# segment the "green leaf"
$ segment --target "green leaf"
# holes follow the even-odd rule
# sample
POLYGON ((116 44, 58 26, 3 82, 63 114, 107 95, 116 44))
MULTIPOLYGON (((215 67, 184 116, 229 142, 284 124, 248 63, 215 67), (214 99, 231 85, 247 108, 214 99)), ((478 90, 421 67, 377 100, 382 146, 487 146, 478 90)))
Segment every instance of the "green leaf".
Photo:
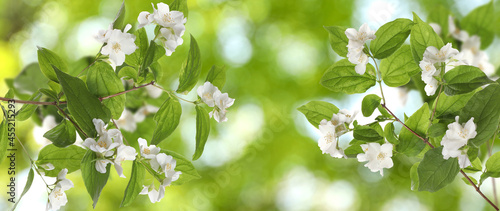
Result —
POLYGON ((95 137, 97 134, 95 127, 92 121, 94 118, 103 120, 105 123, 109 122, 110 116, 110 110, 104 107, 101 103, 97 97, 90 93, 85 84, 81 79, 74 77, 62 72, 56 68, 54 68, 61 85, 64 93, 67 99, 67 105, 70 112, 73 118, 79 126, 85 133, 89 137, 95 137))
POLYGON ((48 97, 52 98, 52 100, 57 101, 58 101, 58 94, 54 91, 50 89, 40 88, 39 90, 40 92, 48 97))
POLYGON ((58 174, 62 169, 67 168, 69 173, 73 172, 80 169, 80 164, 86 152, 86 150, 82 148, 75 145, 71 145, 65 148, 60 148, 52 144, 49 144, 40 150, 36 164, 39 165, 50 163, 54 165, 54 169, 49 171, 45 171, 45 175, 52 177, 57 177, 58 174))
POLYGON ((461 23, 461 27, 465 30, 471 35, 477 34, 481 39, 481 49, 485 49, 487 47, 492 43, 494 37, 495 25, 495 13, 493 5, 493 1, 490 2, 477 8, 472 11, 462 19, 461 23))
POLYGON ((382 128, 378 122, 376 122, 369 125, 358 125, 354 127, 354 130, 353 135, 355 139, 368 142, 374 142, 378 141, 383 140, 384 136, 384 134, 382 128))
POLYGON ((196 41, 194 37, 191 34, 191 42, 187 60, 186 64, 181 70, 179 78, 179 85, 177 91, 179 93, 184 93, 188 92, 195 86, 199 76, 201 72, 201 61, 200 50, 196 41))
POLYGON ((412 53, 415 63, 418 64, 423 58, 423 54, 428 46, 433 46, 439 49, 443 46, 443 42, 440 37, 436 34, 430 25, 424 22, 418 17, 416 13, 413 13, 413 20, 415 24, 412 27, 410 37, 410 41, 412 53))
POLYGON ((347 27, 335 26, 324 26, 324 27, 327 31, 329 34, 329 41, 332 48, 339 56, 346 57, 348 52, 347 46, 349 41, 346 35, 345 34, 347 27))
POLYGON ((406 84, 410 81, 411 77, 421 71, 419 66, 415 62, 411 50, 410 46, 404 45, 393 54, 385 59, 381 60, 380 67, 382 78, 385 84, 391 87, 395 87, 402 86, 406 84))
POLYGON ((436 117, 440 118, 442 117, 449 116, 453 118, 459 114, 461 109, 463 108, 472 96, 473 96, 474 92, 470 92, 465 94, 449 96, 444 93, 440 93, 439 100, 436 106, 436 114, 435 112, 436 117))
POLYGON ((419 181, 418 191, 425 191, 434 192, 444 187, 453 181, 455 177, 458 173, 460 169, 456 158, 450 158, 447 160, 444 159, 442 153, 442 147, 431 149, 426 153, 425 153, 424 157, 417 169, 419 181))
POLYGON ((464 172, 467 173, 474 173, 480 171, 482 171, 482 164, 480 159, 479 158, 475 158, 471 163, 471 166, 469 166, 465 168, 464 167, 464 172))
POLYGON ((474 122, 477 126, 476 130, 477 134, 475 138, 468 140, 472 145, 478 147, 480 146, 491 138, 495 132, 499 123, 500 115, 500 85, 496 84, 490 84, 486 88, 475 93, 460 112, 460 122, 463 123, 467 121, 472 117, 474 117, 474 122))
POLYGON ((130 66, 127 66, 123 67, 119 70, 118 75, 119 78, 125 78, 123 79, 127 80, 134 79, 132 80, 137 81, 138 75, 136 74, 138 74, 137 70, 130 66))
POLYGON ((411 190, 414 191, 418 190, 419 186, 419 181, 418 172, 417 170, 420 163, 421 162, 417 162, 413 164, 410 170, 411 186, 411 190))
POLYGON ((45 76, 49 79, 55 82, 59 83, 59 80, 54 70, 53 66, 57 67, 57 69, 63 72, 68 72, 68 67, 67 65, 58 55, 51 51, 45 48, 39 47, 38 48, 38 58, 40 69, 45 76))
MULTIPOLYGON (((38 106, 39 105, 33 104, 24 104, 18 112, 17 111, 16 117, 16 121, 24 121, 31 117, 32 115, 35 111, 38 106)), ((36 91, 29 99, 29 101, 39 101, 42 95, 43 94, 38 91, 36 91)))
POLYGON ((393 144, 396 145, 400 143, 400 142, 397 136, 394 131, 395 129, 393 123, 394 122, 389 122, 391 123, 387 123, 384 128, 384 135, 388 142, 393 144))
POLYGON ((444 135, 447 129, 447 124, 441 123, 436 123, 431 125, 428 131, 428 136, 431 137, 438 137, 444 135))
POLYGON ((484 183, 482 182, 489 177, 493 177, 497 178, 500 177, 500 152, 497 152, 491 156, 486 162, 485 166, 486 170, 481 176, 480 179, 480 183, 484 183))
POLYGON ((133 163, 131 176, 128 184, 122 201, 120 207, 124 207, 130 205, 135 199, 143 189, 143 183, 145 176, 145 168, 139 161, 135 160, 133 163))
POLYGON ((383 25, 377 30, 375 34, 376 38, 370 43, 370 50, 375 58, 380 59, 386 58, 391 55, 397 50, 398 50, 405 41, 409 35, 412 27, 414 23, 411 20, 403 18, 399 18, 395 20, 387 23, 383 25))
MULTIPOLYGON (((97 62, 88 68, 87 73, 87 78, 86 82, 89 90, 93 95, 99 98, 109 96, 125 91, 124 87, 121 81, 108 63, 102 62, 97 62)), ((119 119, 122 113, 125 108, 126 95, 122 94, 114 97, 103 100, 102 102, 110 111, 113 119, 119 119)))
POLYGON ((188 13, 187 0, 174 0, 170 5, 171 11, 179 11, 183 13, 186 18, 188 17, 188 13))
POLYGON ((181 155, 175 152, 167 150, 162 149, 161 152, 171 156, 176 160, 176 164, 175 171, 181 171, 182 173, 179 178, 179 179, 173 182, 172 181, 172 185, 181 185, 191 180, 201 178, 201 176, 200 176, 191 162, 181 155))
POLYGON ((147 50, 145 57, 140 70, 142 74, 146 73, 147 67, 148 69, 151 65, 152 64, 162 57, 166 53, 165 49, 161 46, 155 43, 154 40, 151 40, 149 47, 147 50))
POLYGON ((121 29, 125 26, 123 25, 125 14, 125 10, 126 12, 125 6, 125 2, 124 0, 113 22, 113 28, 116 29, 121 29))
MULTIPOLYGON (((125 63, 136 68, 139 68, 143 62, 143 60, 145 57, 149 47, 149 43, 148 39, 147 34, 144 27, 140 29, 139 29, 134 32, 134 34, 136 38, 134 42, 138 48, 138 49, 131 54, 130 55, 126 55, 125 63)), ((137 75, 137 71, 135 71, 135 75, 137 75)), ((122 71, 121 69, 120 72, 122 71)))
POLYGON ((462 65, 452 69, 444 74, 443 79, 445 82, 444 92, 448 95, 462 94, 470 92, 483 85, 494 82, 488 78, 482 70, 478 68, 473 66, 468 66, 462 65))
POLYGON ((96 170, 95 164, 98 158, 96 154, 92 150, 88 150, 83 158, 81 162, 81 166, 82 178, 84 182, 86 188, 93 201, 93 208, 95 208, 102 190, 106 184, 109 177, 111 164, 106 165, 106 173, 102 174, 96 170))
POLYGON ((206 80, 207 81, 211 83, 215 86, 219 88, 221 91, 226 81, 226 71, 224 66, 219 66, 213 65, 209 71, 206 80))
POLYGON ((344 154, 349 158, 356 158, 358 154, 363 153, 365 153, 364 152, 360 145, 362 144, 366 144, 366 142, 364 141, 362 141, 354 139, 348 144, 350 144, 349 147, 348 147, 344 150, 344 154))
POLYGON ((448 24, 449 26, 448 20, 449 16, 451 13, 448 8, 440 4, 438 5, 434 5, 433 7, 428 14, 427 22, 430 23, 437 23, 441 28, 441 33, 442 37, 447 36, 448 34, 448 24))
MULTIPOLYGON (((406 128, 402 128, 399 136, 400 144, 396 147, 398 152, 404 153, 409 156, 414 156, 420 153, 425 147, 425 143, 410 131, 406 128)), ((424 136, 427 130, 429 124, 430 114, 429 105, 426 103, 406 120, 404 124, 421 136, 424 136)))
POLYGON ((312 101, 298 108, 299 111, 304 114, 307 119, 314 127, 318 128, 318 127, 323 119, 330 120, 332 119, 333 115, 339 112, 339 108, 338 108, 334 105, 330 103, 321 101, 312 101))
POLYGON ((29 172, 25 186, 22 193, 21 193, 20 197, 19 197, 14 205, 11 210, 14 211, 20 201, 30 188, 32 184, 34 177, 34 172, 32 167, 31 167, 29 172))
MULTIPOLYGON (((464 181, 466 185, 472 186, 472 185, 466 177, 464 177, 463 176, 462 181, 464 181)), ((478 183, 476 179, 474 177, 470 176, 469 177, 473 183, 477 185, 478 183)))
MULTIPOLYGON (((0 165, 7 156, 7 149, 9 145, 8 134, 8 125, 7 120, 3 120, 0 124, 0 165)), ((5 115, 4 118, 6 118, 5 115)), ((3 105, 2 108, 3 110, 3 105)))
POLYGON ((378 95, 372 94, 365 96, 362 101, 362 112, 365 117, 368 117, 372 115, 376 108, 380 105, 381 99, 378 95))
POLYGON ((53 144, 54 145, 58 147, 64 147, 68 146, 72 144, 76 141, 76 134, 75 127, 72 125, 73 124, 65 119, 62 122, 55 127, 45 133, 43 136, 44 137, 50 140, 53 144))
POLYGON ((156 114, 155 113, 154 120, 158 123, 154 131, 152 140, 150 144, 157 145, 166 138, 171 135, 174 130, 175 130, 179 123, 182 110, 180 103, 174 98, 168 98, 161 106, 156 114))
POLYGON ((202 107, 198 105, 195 106, 196 110, 196 149, 194 154, 192 160, 197 160, 202 154, 209 135, 210 129, 210 117, 207 111, 202 107))
POLYGON ((39 66, 38 63, 31 63, 23 69, 19 75, 14 79, 14 87, 15 87, 17 91, 31 95, 36 92, 39 88, 48 88, 47 83, 49 80, 45 77, 41 71, 39 66))
POLYGON ((367 69, 365 74, 361 75, 355 72, 355 64, 353 64, 346 59, 344 59, 337 62, 327 69, 321 79, 320 84, 334 92, 342 92, 348 94, 359 93, 363 93, 371 87, 375 85, 376 81, 375 76, 368 74, 375 71, 371 64, 367 64, 367 69))

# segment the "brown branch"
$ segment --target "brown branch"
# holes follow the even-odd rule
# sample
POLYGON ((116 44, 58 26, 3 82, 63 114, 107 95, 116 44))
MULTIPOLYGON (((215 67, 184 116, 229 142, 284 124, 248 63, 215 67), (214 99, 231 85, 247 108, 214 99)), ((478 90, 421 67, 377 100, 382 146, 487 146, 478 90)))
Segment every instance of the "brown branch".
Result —
POLYGON ((73 125, 87 138, 89 138, 89 136, 79 127, 77 123, 72 120, 67 113, 65 113, 63 109, 61 109, 57 104, 56 106, 63 115, 69 120, 70 120, 73 125))
POLYGON ((469 182, 482 197, 492 206, 493 206, 494 209, 498 211, 499 209, 495 204, 486 197, 473 181, 467 176, 463 170, 460 170, 460 171, 462 174, 469 182))

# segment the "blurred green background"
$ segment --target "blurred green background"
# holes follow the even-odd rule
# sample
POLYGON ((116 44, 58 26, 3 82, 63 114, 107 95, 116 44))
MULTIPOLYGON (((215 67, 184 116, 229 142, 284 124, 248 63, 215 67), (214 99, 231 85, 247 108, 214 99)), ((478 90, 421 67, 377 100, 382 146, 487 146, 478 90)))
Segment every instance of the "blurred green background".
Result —
MULTIPOLYGON (((328 35, 322 26, 341 25, 357 28, 366 21, 373 30, 398 17, 411 18, 412 10, 425 19, 431 9, 440 4, 450 9, 458 17, 462 17, 474 8, 489 1, 438 1, 424 0, 416 1, 370 0, 344 1, 322 0, 188 0, 189 14, 183 45, 178 47, 173 56, 161 58, 164 75, 158 83, 165 87, 175 87, 181 63, 185 60, 189 47, 188 34, 192 34, 200 44, 204 77, 212 65, 225 65, 227 69, 227 81, 223 91, 236 100, 234 106, 229 109, 228 122, 214 125, 202 158, 194 163, 203 178, 184 185, 167 187, 165 199, 152 205, 147 196, 139 196, 132 205, 121 210, 491 210, 482 198, 459 178, 451 185, 435 193, 410 191, 409 169, 412 163, 407 157, 395 156, 395 167, 385 171, 384 177, 371 172, 355 159, 341 160, 322 154, 316 142, 320 135, 295 108, 312 100, 324 100, 333 102, 340 107, 355 110, 354 106, 361 94, 351 98, 330 92, 318 84, 325 69, 340 58, 329 48, 328 35)), ((25 66, 36 61, 36 46, 48 47, 64 58, 70 65, 82 57, 95 55, 101 45, 92 38, 99 29, 106 29, 120 7, 121 1, 77 0, 0 0, 0 96, 8 92, 4 79, 15 77, 25 66)), ((195 112, 192 105, 184 104, 181 123, 176 132, 159 146, 173 150, 190 157, 194 151, 195 112)), ((95 210, 118 209, 128 180, 121 178, 113 171, 95 210)), ((69 175, 76 187, 66 192, 69 202, 62 210, 90 210, 92 204, 83 184, 79 170, 69 175)), ((37 175, 35 183, 19 206, 19 210, 45 210, 47 194, 37 175)), ((33 138, 33 127, 41 127, 31 120, 17 125, 18 135, 27 147, 31 157, 35 158, 42 145, 33 138)), ((137 26, 137 16, 142 11, 152 11, 150 1, 126 0, 126 22, 137 26)), ((24 186, 29 160, 22 151, 17 151, 18 191, 24 186)), ((415 110, 420 96, 401 89, 394 89, 401 96, 389 96, 396 100, 400 98, 409 99, 400 106, 415 110)), ((154 121, 149 117, 139 127, 137 134, 124 133, 129 140, 137 140, 139 132, 145 138, 151 138, 154 121)), ((6 201, 5 187, 7 166, 5 162, 0 167, 1 200, 0 209, 5 210, 12 205, 6 201)), ((491 63, 499 67, 499 39, 488 48, 491 63)), ((485 185, 483 190, 487 195, 492 196, 491 186, 485 185)), ((125 175, 130 176, 130 161, 125 166, 125 175)), ((197 96, 194 92, 185 97, 193 100, 197 96)), ((150 177, 145 185, 152 183, 150 177)))

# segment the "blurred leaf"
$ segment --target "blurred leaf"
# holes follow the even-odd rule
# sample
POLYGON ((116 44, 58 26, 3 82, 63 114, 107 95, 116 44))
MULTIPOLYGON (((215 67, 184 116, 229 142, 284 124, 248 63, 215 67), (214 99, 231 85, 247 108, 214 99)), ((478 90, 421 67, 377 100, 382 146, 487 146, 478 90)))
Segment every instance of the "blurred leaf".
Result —
POLYGON ((53 144, 54 145, 58 147, 66 147, 73 144, 76 140, 76 133, 75 128, 70 122, 65 119, 62 122, 55 127, 45 133, 43 136, 44 137, 50 140, 53 144))
MULTIPOLYGON (((109 96, 125 91, 124 87, 121 81, 108 63, 102 62, 97 62, 89 68, 87 74, 87 78, 86 82, 89 90, 93 95, 99 98, 109 96)), ((126 95, 121 95, 117 96, 103 100, 102 102, 110 111, 113 119, 119 119, 125 107, 126 95)))
POLYGON ((472 96, 473 96, 474 92, 470 92, 465 94, 449 96, 444 93, 440 93, 439 100, 436 106, 436 111, 435 116, 439 118, 446 116, 454 117, 458 115, 460 111, 466 104, 472 96))
POLYGON ((170 6, 171 11, 179 11, 183 13, 186 18, 188 17, 188 11, 187 0, 174 0, 170 5, 170 6))
POLYGON ((430 25, 424 22, 418 17, 416 13, 413 13, 413 20, 415 24, 412 27, 410 37, 410 41, 412 53, 415 63, 418 64, 423 59, 423 55, 425 51, 428 46, 433 46, 439 49, 443 46, 443 42, 440 37, 436 34, 430 25))
POLYGON ((353 134, 354 138, 358 140, 369 142, 374 142, 378 141, 383 140, 384 136, 383 130, 379 123, 377 122, 376 122, 369 125, 358 125, 354 127, 353 134))
POLYGON ((57 69, 63 72, 68 72, 68 67, 67 65, 58 55, 51 51, 45 48, 39 47, 38 48, 38 57, 39 65, 40 69, 45 76, 51 80, 55 82, 59 83, 59 81, 55 71, 54 70, 53 66, 57 67, 57 69))
POLYGON ((348 39, 346 35, 345 34, 347 27, 335 26, 324 26, 324 27, 327 31, 329 34, 329 41, 332 48, 339 56, 346 57, 348 52, 347 46, 348 44, 348 39))
POLYGON ((368 117, 372 115, 376 108, 380 105, 381 99, 378 95, 373 94, 369 94, 364 97, 362 101, 362 112, 363 116, 368 117))
POLYGON ((106 165, 106 173, 103 174, 97 171, 95 166, 96 162, 99 162, 96 154, 92 150, 87 150, 84 157, 81 161, 81 168, 82 178, 84 182, 85 186, 93 201, 93 208, 95 208, 102 190, 106 184, 109 177, 111 164, 106 165))
POLYGON ((346 58, 337 62, 327 69, 321 79, 320 84, 334 92, 342 92, 347 94, 362 93, 367 92, 365 91, 376 84, 375 76, 368 74, 370 72, 375 70, 371 64, 367 64, 367 71, 362 75, 356 73, 355 68, 356 65, 351 63, 346 58))
POLYGON ((126 12, 125 6, 125 2, 124 0, 113 22, 113 28, 116 29, 120 29, 124 28, 124 23, 123 25, 125 14, 125 10, 126 12))
MULTIPOLYGON (((0 165, 7 156, 7 149, 9 145, 8 129, 7 125, 8 127, 7 117, 4 116, 4 120, 0 123, 0 165)), ((2 109, 4 109, 3 107, 2 105, 2 109)))
POLYGON ((405 41, 411 32, 411 28, 414 24, 411 20, 403 18, 399 18, 381 26, 375 33, 376 37, 370 44, 370 50, 375 58, 380 59, 386 58, 391 55, 397 50, 398 50, 405 41))
POLYGON ((493 1, 490 2, 477 8, 473 10, 462 19, 461 23, 461 27, 465 30, 471 35, 475 35, 475 34, 479 35, 481 42, 481 49, 485 49, 493 42, 495 26, 495 14, 493 6, 493 1))
POLYGON ((179 78, 179 85, 177 91, 179 93, 186 93, 190 91, 196 84, 199 76, 201 72, 201 61, 200 50, 196 41, 194 37, 191 34, 191 39, 190 48, 186 65, 182 69, 179 78))
POLYGON ((120 207, 124 207, 130 205, 135 199, 143 189, 143 184, 145 176, 145 167, 140 164, 140 162, 134 159, 133 163, 131 175, 129 182, 125 191, 125 193, 122 201, 120 207))
POLYGON ((162 149, 161 152, 171 156, 176 160, 176 165, 175 170, 177 171, 181 171, 182 173, 179 178, 179 179, 173 182, 172 181, 172 185, 181 185, 191 180, 201 178, 197 171, 191 162, 181 155, 175 152, 167 150, 162 149))
MULTIPOLYGON (((16 117, 16 121, 24 121, 31 117, 32 115, 35 111, 38 106, 39 105, 33 104, 24 104, 18 112, 17 111, 16 117)), ((38 91, 37 91, 30 97, 29 101, 39 101, 42 95, 43 94, 38 91)))
POLYGON ((442 151, 442 147, 430 149, 425 155, 423 159, 417 169, 419 181, 418 191, 425 191, 434 192, 444 187, 453 181, 460 169, 458 163, 457 158, 450 158, 445 160, 441 152, 442 151))
POLYGON ((209 135, 210 129, 210 117, 207 111, 202 107, 198 105, 195 106, 196 110, 196 149, 192 159, 193 161, 198 159, 202 154, 209 135))
POLYGON ((420 67, 415 63, 412 55, 410 46, 404 45, 393 54, 385 59, 381 60, 380 67, 382 78, 385 84, 391 87, 395 87, 402 86, 410 82, 411 77, 421 71, 420 67))
POLYGON ((175 130, 179 123, 182 111, 180 103, 174 98, 168 98, 162 105, 159 109, 157 113, 155 114, 154 119, 157 123, 156 127, 154 131, 152 140, 150 144, 157 145, 162 141, 172 134, 173 131, 175 130))
POLYGON ((430 23, 437 23, 441 28, 441 33, 442 37, 443 37, 447 36, 449 31, 448 32, 449 25, 448 20, 449 16, 451 13, 448 8, 442 5, 435 5, 432 9, 428 14, 427 22, 430 23))
POLYGON ((54 169, 49 171, 45 170, 45 175, 52 177, 57 177, 58 174, 62 169, 67 168, 69 173, 73 172, 80 169, 80 164, 86 152, 86 150, 82 148, 75 145, 71 145, 65 148, 60 148, 52 144, 49 144, 40 150, 36 164, 39 165, 50 163, 54 165, 54 169))
POLYGON ((307 119, 314 127, 318 128, 318 127, 323 119, 325 119, 329 121, 332 119, 333 115, 339 112, 339 109, 334 105, 330 103, 321 101, 312 101, 298 108, 299 111, 304 114, 307 119))
POLYGON ((39 88, 48 88, 47 83, 49 81, 42 73, 38 64, 39 63, 31 63, 23 69, 21 73, 14 78, 14 86, 19 92, 31 95, 36 92, 39 88))
POLYGON ((418 172, 417 170, 420 163, 421 162, 417 162, 413 164, 410 170, 411 188, 412 191, 416 191, 419 190, 419 181, 418 172))
POLYGON ((461 65, 461 66, 456 67, 447 72, 443 75, 443 79, 445 83, 444 92, 448 95, 452 95, 468 93, 483 85, 494 82, 488 78, 482 70, 476 67, 472 66, 461 65))
MULTIPOLYGON (((409 156, 414 156, 421 152, 425 148, 425 143, 410 131, 403 127, 401 131, 399 136, 400 144, 396 146, 397 151, 405 154, 409 156)), ((428 104, 424 102, 424 105, 419 109, 404 122, 407 126, 418 134, 422 136, 426 133, 429 123, 430 116, 430 112, 428 104)))
POLYGON ((213 65, 209 71, 206 80, 207 81, 211 83, 215 86, 219 88, 221 91, 226 81, 226 70, 224 66, 219 66, 213 65))

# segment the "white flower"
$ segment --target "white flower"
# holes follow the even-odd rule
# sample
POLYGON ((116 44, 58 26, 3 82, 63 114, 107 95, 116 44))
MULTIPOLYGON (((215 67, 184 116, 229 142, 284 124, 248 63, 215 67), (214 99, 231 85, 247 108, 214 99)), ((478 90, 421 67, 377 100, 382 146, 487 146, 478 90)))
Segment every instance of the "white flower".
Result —
POLYGON ((352 112, 346 109, 340 109, 338 113, 333 115, 332 119, 339 119, 337 120, 341 123, 345 123, 349 124, 353 121, 355 116, 356 116, 357 112, 352 112))
MULTIPOLYGON (((176 35, 173 31, 173 29, 167 28, 161 28, 160 31, 161 35, 166 39, 163 41, 166 52, 165 54, 168 56, 171 56, 173 52, 175 52, 176 47, 182 44, 183 43, 183 39, 179 36, 176 35)), ((182 35, 184 32, 185 31, 182 31, 182 35)), ((181 26, 184 27, 184 25, 181 26)))
POLYGON ((429 23, 429 24, 433 29, 436 33, 436 34, 440 35, 441 33, 441 28, 439 24, 435 23, 429 23))
POLYGON ((155 159, 156 161, 156 154, 157 156, 160 151, 160 148, 159 148, 154 145, 147 145, 147 140, 143 139, 144 138, 139 138, 138 141, 140 148, 140 150, 141 156, 147 159, 155 159))
POLYGON ((208 81, 204 83, 204 85, 198 87, 197 91, 198 95, 208 106, 213 107, 215 106, 214 93, 220 90, 215 86, 210 83, 208 81))
POLYGON ((67 197, 64 191, 69 190, 69 189, 74 187, 73 183, 68 179, 65 178, 66 175, 68 171, 69 170, 65 168, 60 171, 57 178, 57 182, 55 187, 50 194, 48 198, 49 202, 47 205, 47 210, 59 210, 61 206, 63 206, 68 202, 67 197))
POLYGON ((113 162, 107 159, 99 159, 97 160, 96 161, 95 166, 97 171, 104 174, 104 172, 105 174, 107 170, 106 168, 109 163, 111 163, 113 162))
POLYGON ((423 55, 424 58, 433 63, 444 62, 451 57, 459 53, 459 51, 453 48, 451 43, 448 43, 439 50, 436 47, 432 46, 427 47, 423 55))
POLYGON ((214 110, 209 113, 210 117, 214 117, 214 119, 218 122, 223 122, 227 121, 226 112, 227 112, 226 108, 230 107, 234 103, 234 99, 230 98, 229 98, 227 93, 222 93, 218 90, 216 90, 213 95, 214 103, 216 107, 214 110))
POLYGON ((360 74, 364 74, 366 70, 366 66, 368 62, 368 57, 363 51, 365 42, 369 40, 375 39, 375 31, 370 30, 370 29, 366 23, 360 27, 359 31, 353 28, 346 29, 345 33, 349 40, 347 47, 348 47, 348 52, 347 56, 349 61, 354 64, 356 64, 355 69, 356 73, 360 74))
POLYGON ((460 168, 465 168, 469 166, 471 166, 471 162, 467 154, 467 150, 462 150, 462 153, 458 156, 458 160, 460 168))
POLYGON ((489 62, 489 58, 487 54, 483 51, 480 50, 480 37, 476 35, 473 35, 464 41, 462 45, 461 49, 463 53, 463 59, 466 63, 479 68, 487 75, 491 75, 494 74, 495 70, 493 65, 489 62))
POLYGON ((126 109, 125 108, 120 117, 116 122, 117 125, 122 129, 129 132, 132 132, 136 130, 137 126, 134 116, 130 110, 126 109))
POLYGON ((367 144, 362 144, 361 147, 365 153, 363 154, 357 154, 357 158, 359 162, 363 162, 368 161, 368 163, 364 166, 369 168, 373 172, 381 171, 379 172, 383 177, 383 168, 390 168, 393 166, 393 162, 391 158, 392 156, 393 145, 389 143, 386 143, 382 145, 378 143, 369 143, 367 144))
POLYGON ((138 17, 138 24, 139 22, 138 29, 139 29, 153 22, 154 20, 154 15, 149 13, 149 12, 144 11, 140 13, 138 17))
POLYGON ((110 138, 115 142, 119 144, 123 144, 123 138, 121 133, 120 130, 116 129, 114 129, 106 130, 107 125, 100 119, 95 119, 94 117, 93 121, 96 130, 99 136, 106 136, 106 135, 110 138))
POLYGON ((147 115, 148 115, 152 113, 156 113, 159 109, 158 107, 150 105, 146 105, 138 109, 134 115, 134 118, 136 122, 143 122, 147 115))
POLYGON ((97 34, 94 37, 96 40, 102 43, 106 43, 107 42, 109 38, 111 33, 109 32, 113 31, 113 24, 109 24, 109 26, 107 30, 99 30, 97 34))
MULTIPOLYGON (((359 48, 351 50, 349 47, 348 51, 349 50, 347 55, 348 59, 351 63, 356 64, 355 69, 356 73, 360 74, 360 75, 364 74, 366 70, 366 66, 368 62, 368 56, 361 50, 359 53, 359 48)), ((359 47, 362 49, 363 47, 364 46, 359 47)))
POLYGON ((326 119, 323 119, 320 123, 319 127, 318 127, 323 136, 318 140, 318 145, 320 148, 323 154, 327 153, 331 155, 332 157, 339 158, 345 157, 345 155, 342 149, 338 149, 337 146, 336 128, 332 123, 331 121, 327 121, 326 119))
POLYGON ((449 33, 456 39, 461 41, 465 41, 469 36, 467 32, 459 29, 456 25, 455 25, 453 17, 450 15, 448 18, 448 23, 449 33))
POLYGON ((109 59, 111 60, 114 65, 118 66, 122 65, 125 60, 125 56, 133 53, 137 48, 134 42, 135 40, 135 36, 126 32, 132 27, 129 23, 125 28, 123 32, 117 29, 107 32, 110 33, 105 46, 102 48, 101 53, 104 55, 109 55, 109 59))
POLYGON ((434 95, 438 87, 438 82, 435 78, 431 77, 429 81, 424 88, 425 92, 426 92, 427 96, 431 96, 434 95))
POLYGON ((100 136, 97 142, 92 138, 86 138, 82 145, 88 148, 93 151, 98 153, 102 157, 106 157, 111 156, 115 153, 112 150, 120 145, 120 143, 113 142, 113 139, 107 134, 102 134, 104 135, 100 136))
POLYGON ((425 58, 421 61, 420 61, 419 65, 422 70, 422 80, 427 83, 431 80, 427 79, 428 78, 433 76, 436 71, 436 69, 434 65, 435 64, 431 62, 427 59, 425 58), (423 78, 425 77, 426 79, 423 78))
POLYGON ((364 23, 359 29, 359 31, 353 28, 350 28, 346 29, 345 33, 348 38, 350 42, 353 41, 361 44, 362 46, 366 41, 375 39, 376 38, 375 33, 375 31, 373 31, 369 28, 368 24, 364 23))
POLYGON ((60 184, 60 186, 62 189, 64 191, 74 187, 74 185, 71 180, 67 179, 66 180, 66 175, 69 169, 65 168, 58 173, 57 180, 57 184, 60 184))
MULTIPOLYGON (((165 173, 165 178, 162 183, 162 187, 163 185, 165 187, 170 185, 172 181, 176 181, 179 177, 181 173, 180 171, 176 171, 174 170, 176 166, 176 160, 171 156, 164 153, 161 153, 157 155, 157 159, 161 169, 161 172, 165 173)), ((161 190, 160 188, 160 192, 161 194, 161 190)))
POLYGON ((470 160, 466 159, 467 155, 466 154, 466 150, 459 149, 467 145, 468 140, 473 138, 477 135, 476 128, 473 117, 464 124, 459 124, 459 118, 460 117, 456 116, 456 121, 448 125, 448 129, 446 133, 441 142, 441 144, 443 147, 442 153, 444 159, 448 159, 451 157, 459 157, 459 163, 461 167, 470 165, 470 160))
POLYGON ((183 24, 185 23, 187 19, 185 18, 183 13, 178 11, 170 11, 169 6, 166 4, 162 3, 158 3, 157 5, 158 9, 157 10, 153 7, 154 10, 153 17, 156 23, 164 27, 173 27, 178 24, 183 24))
POLYGON ((124 145, 120 145, 117 150, 117 154, 115 159, 114 161, 114 165, 117 172, 119 176, 125 178, 125 177, 123 174, 122 162, 126 160, 130 160, 132 161, 136 159, 137 151, 132 147, 124 145))
POLYGON ((155 189, 154 184, 153 182, 150 186, 144 186, 143 184, 143 190, 139 193, 142 195, 143 195, 147 194, 151 202, 154 203, 158 202, 164 197, 165 187, 166 186, 160 185, 160 186, 158 190, 155 189))

